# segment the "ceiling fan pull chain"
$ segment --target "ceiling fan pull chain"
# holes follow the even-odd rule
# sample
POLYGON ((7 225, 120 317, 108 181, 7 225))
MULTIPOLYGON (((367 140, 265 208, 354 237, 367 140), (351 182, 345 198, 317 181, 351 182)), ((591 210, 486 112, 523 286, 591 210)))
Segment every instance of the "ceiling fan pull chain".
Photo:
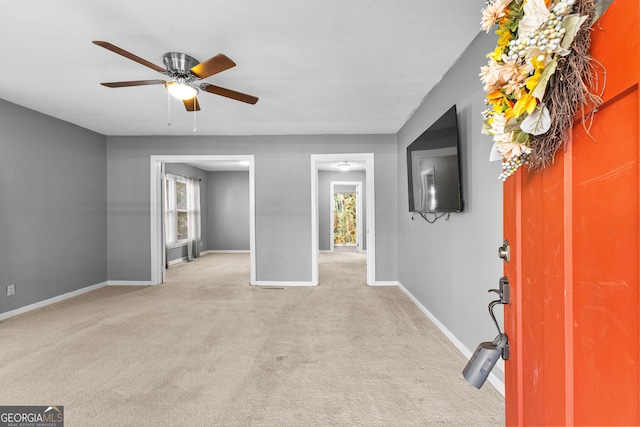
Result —
POLYGON ((196 122, 197 106, 197 102, 196 97, 193 98, 194 106, 194 110, 193 112, 194 116, 194 120, 193 131, 196 132, 197 130, 197 125, 196 127, 197 121, 196 122))
POLYGON ((167 90, 168 108, 168 126, 171 126, 171 106, 170 108, 171 102, 171 97, 169 92, 167 90))

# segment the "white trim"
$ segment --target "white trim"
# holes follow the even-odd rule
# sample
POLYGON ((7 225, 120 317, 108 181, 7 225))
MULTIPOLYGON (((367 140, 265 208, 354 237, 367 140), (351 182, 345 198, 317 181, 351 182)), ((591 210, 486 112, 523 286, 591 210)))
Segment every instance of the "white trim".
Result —
POLYGON ((167 245, 167 249, 174 249, 180 247, 186 247, 187 245, 187 240, 183 240, 173 243, 168 243, 167 245))
MULTIPOLYGON (((251 252, 248 250, 205 250, 207 251, 202 251, 200 255, 203 256, 209 254, 248 254, 251 252)), ((184 262, 188 261, 188 257, 182 257, 169 261, 168 264, 170 266, 184 262)))
POLYGON ((181 257, 183 258, 178 258, 167 262, 169 266, 184 262, 189 258, 185 257, 181 257))
POLYGON ((319 242, 318 199, 318 163, 322 162, 339 161, 365 161, 366 203, 366 217, 365 221, 367 226, 366 234, 367 248, 367 284, 371 285, 375 284, 376 259, 375 242, 375 186, 374 153, 348 153, 346 154, 310 154, 311 166, 311 226, 312 231, 311 242, 312 280, 311 282, 314 286, 318 284, 319 242))
MULTIPOLYGON (((422 304, 418 299, 413 296, 411 292, 400 283, 398 281, 398 286, 435 325, 464 356, 468 359, 472 358, 473 352, 470 350, 452 333, 425 307, 422 304)), ((505 395, 505 383, 492 372, 487 379, 504 398, 505 395)), ((504 378, 504 361, 499 359, 494 368, 502 372, 504 378)), ((464 367, 460 367, 462 372, 464 367)))
POLYGON ((249 163, 249 181, 250 189, 249 193, 250 201, 249 203, 250 215, 250 283, 255 283, 257 279, 256 276, 256 221, 255 198, 255 159, 253 155, 247 156, 249 163))
POLYGON ((250 253, 250 250, 207 250, 200 253, 203 255, 206 254, 233 254, 250 253))
POLYGON ((356 246, 358 252, 362 252, 362 230, 363 232, 362 223, 361 201, 362 193, 362 181, 330 181, 330 193, 329 212, 330 210, 329 221, 330 225, 329 230, 330 251, 332 252, 335 250, 334 233, 334 221, 335 217, 334 206, 334 194, 336 185, 343 186, 351 186, 355 187, 356 195, 356 244, 346 244, 356 246))
POLYGON ((291 287, 310 286, 314 286, 318 285, 311 282, 287 281, 258 281, 254 283, 256 286, 273 287, 291 287))
POLYGON ((400 284, 396 281, 376 281, 372 286, 380 287, 397 286, 400 284))
POLYGON ((162 283, 166 260, 165 256, 165 252, 162 247, 165 244, 162 227, 162 219, 163 215, 162 202, 162 185, 158 185, 164 182, 164 162, 157 160, 151 155, 150 170, 150 218, 151 270, 151 282, 157 284, 162 283))
POLYGON ((151 279, 150 284, 162 284, 164 270, 162 224, 161 188, 159 184, 162 180, 162 164, 167 163, 185 163, 195 161, 215 160, 220 161, 249 161, 249 178, 250 242, 250 279, 252 284, 256 283, 255 222, 255 162, 254 155, 150 155, 150 199, 151 259, 150 263, 151 273, 151 279))
POLYGON ((108 281, 107 280, 107 285, 110 286, 152 286, 157 285, 150 281, 136 281, 116 280, 114 281, 112 280, 108 281))
POLYGON ((81 295, 101 288, 107 286, 108 282, 103 282, 98 284, 86 287, 45 300, 12 310, 4 313, 0 313, 0 321, 37 309, 81 295))

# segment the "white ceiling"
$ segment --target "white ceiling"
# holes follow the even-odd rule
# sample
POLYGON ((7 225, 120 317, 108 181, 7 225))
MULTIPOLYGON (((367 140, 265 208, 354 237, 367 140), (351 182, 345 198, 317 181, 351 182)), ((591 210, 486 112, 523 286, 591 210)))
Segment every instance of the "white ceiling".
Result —
MULTIPOLYGON (((287 0, 171 0, 121 0, 99 1, 73 0, 8 0, 3 2, 0 20, 0 98, 107 135, 271 135, 294 134, 383 134, 396 133, 480 30, 480 12, 484 2, 465 0, 332 0, 313 1, 287 0), (163 85, 111 89, 101 86, 100 82, 165 78, 161 74, 91 43, 93 39, 108 41, 161 67, 164 52, 175 51, 186 53, 201 61, 223 52, 238 65, 203 81, 260 97, 255 106, 203 92, 198 96, 202 110, 197 115, 197 132, 193 132, 193 113, 187 113, 180 101, 171 101, 171 126, 168 126, 168 100, 163 85)), ((470 71, 471 79, 478 74, 470 71)))

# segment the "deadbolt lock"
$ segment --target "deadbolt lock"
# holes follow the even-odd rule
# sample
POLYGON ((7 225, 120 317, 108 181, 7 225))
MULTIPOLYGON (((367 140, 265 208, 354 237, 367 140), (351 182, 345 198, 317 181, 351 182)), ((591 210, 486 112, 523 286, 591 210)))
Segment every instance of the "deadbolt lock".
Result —
POLYGON ((504 240, 503 245, 498 248, 498 252, 499 258, 503 259, 506 262, 510 261, 510 247, 507 240, 504 240))

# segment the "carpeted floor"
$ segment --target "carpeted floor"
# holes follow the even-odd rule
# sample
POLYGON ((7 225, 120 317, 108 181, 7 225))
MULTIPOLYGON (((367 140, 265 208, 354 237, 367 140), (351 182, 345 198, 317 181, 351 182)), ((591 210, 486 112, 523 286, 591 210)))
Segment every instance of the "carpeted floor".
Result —
POLYGON ((469 386, 460 374, 467 361, 397 287, 367 287, 364 255, 353 253, 320 254, 320 285, 316 287, 261 288, 249 286, 249 259, 247 254, 209 254, 192 263, 171 266, 166 284, 154 287, 108 287, 0 322, 0 405, 64 405, 66 427, 105 426, 482 426, 504 425, 504 399, 487 383, 480 391, 469 386))

